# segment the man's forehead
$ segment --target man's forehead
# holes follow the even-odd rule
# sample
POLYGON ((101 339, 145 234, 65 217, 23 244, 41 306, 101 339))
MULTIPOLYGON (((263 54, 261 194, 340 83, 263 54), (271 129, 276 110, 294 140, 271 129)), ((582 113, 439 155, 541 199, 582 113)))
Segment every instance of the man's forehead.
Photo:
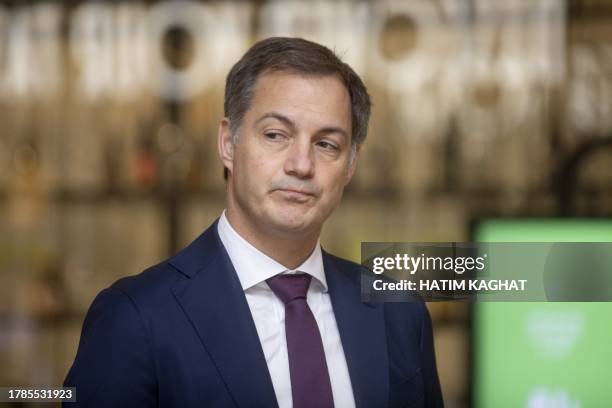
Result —
POLYGON ((343 85, 342 80, 338 74, 334 73, 309 73, 288 69, 268 69, 260 73, 259 73, 256 80, 256 84, 260 81, 268 81, 276 79, 285 79, 289 78, 325 81, 334 80, 338 81, 338 83, 343 85))
POLYGON ((292 72, 280 71, 262 73, 258 78, 253 89, 250 110, 255 115, 254 120, 258 121, 265 115, 274 119, 274 115, 269 115, 269 112, 278 112, 288 117, 295 116, 290 113, 299 114, 311 110, 335 123, 329 125, 339 126, 343 125, 350 126, 351 118, 351 106, 348 91, 337 75, 310 75, 292 72))
POLYGON ((286 87, 280 90, 287 90, 286 86, 293 84, 298 86, 308 84, 312 87, 321 86, 334 86, 348 97, 348 91, 340 78, 335 74, 310 74, 300 73, 293 71, 266 71, 258 76, 253 89, 253 94, 263 91, 268 91, 277 87, 286 87))

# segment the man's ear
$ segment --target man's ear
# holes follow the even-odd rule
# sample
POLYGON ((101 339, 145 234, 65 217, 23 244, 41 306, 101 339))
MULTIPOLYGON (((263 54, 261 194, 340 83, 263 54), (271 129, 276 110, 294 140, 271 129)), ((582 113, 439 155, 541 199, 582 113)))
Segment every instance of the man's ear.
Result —
POLYGON ((230 123, 228 118, 224 118, 219 122, 218 135, 218 150, 219 156, 224 166, 224 167, 228 169, 231 174, 233 168, 234 146, 230 127, 230 123))
POLYGON ((350 182, 356 170, 358 160, 360 156, 360 154, 361 144, 357 144, 355 147, 355 151, 354 156, 352 161, 349 165, 347 173, 345 183, 345 187, 350 182))

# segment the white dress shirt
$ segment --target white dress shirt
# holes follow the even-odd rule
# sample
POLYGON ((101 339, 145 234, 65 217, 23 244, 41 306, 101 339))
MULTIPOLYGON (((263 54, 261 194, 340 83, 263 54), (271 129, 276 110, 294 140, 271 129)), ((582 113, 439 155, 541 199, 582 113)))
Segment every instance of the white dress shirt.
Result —
POLYGON ((325 356, 330 378, 335 408, 355 408, 353 393, 345 357, 327 286, 323 265, 322 254, 319 241, 310 257, 296 269, 290 270, 257 249, 238 234, 229 223, 224 211, 218 223, 218 233, 236 271, 250 309, 263 350, 278 403, 280 408, 289 408, 293 406, 288 356, 285 332, 285 306, 270 289, 265 280, 281 273, 307 273, 313 277, 307 295, 307 302, 316 320, 322 339, 325 356))

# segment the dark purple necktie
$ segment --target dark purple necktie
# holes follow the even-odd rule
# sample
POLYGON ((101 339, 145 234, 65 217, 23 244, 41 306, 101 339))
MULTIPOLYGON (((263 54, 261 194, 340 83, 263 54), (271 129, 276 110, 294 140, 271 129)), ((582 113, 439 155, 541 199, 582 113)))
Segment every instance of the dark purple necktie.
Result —
POLYGON ((330 408, 334 406, 330 380, 320 333, 315 318, 306 301, 307 292, 311 281, 311 276, 306 274, 287 274, 276 276, 266 280, 269 286, 276 295, 285 305, 285 325, 293 403, 293 408, 330 408))

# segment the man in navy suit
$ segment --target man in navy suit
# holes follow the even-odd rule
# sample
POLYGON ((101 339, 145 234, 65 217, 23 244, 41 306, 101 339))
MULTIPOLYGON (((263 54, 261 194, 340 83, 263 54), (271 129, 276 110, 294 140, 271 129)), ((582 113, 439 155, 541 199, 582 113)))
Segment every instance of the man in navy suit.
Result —
POLYGON ((339 407, 438 407, 443 405, 436 367, 430 318, 424 303, 365 303, 360 300, 360 266, 322 251, 319 241, 320 228, 340 201, 344 188, 353 177, 370 116, 370 99, 362 81, 351 68, 322 45, 296 38, 272 38, 256 43, 229 72, 225 90, 225 113, 218 130, 218 146, 227 181, 226 209, 219 219, 191 244, 171 258, 137 275, 119 280, 98 295, 87 313, 76 358, 64 385, 76 387, 77 406, 98 407, 339 407))

